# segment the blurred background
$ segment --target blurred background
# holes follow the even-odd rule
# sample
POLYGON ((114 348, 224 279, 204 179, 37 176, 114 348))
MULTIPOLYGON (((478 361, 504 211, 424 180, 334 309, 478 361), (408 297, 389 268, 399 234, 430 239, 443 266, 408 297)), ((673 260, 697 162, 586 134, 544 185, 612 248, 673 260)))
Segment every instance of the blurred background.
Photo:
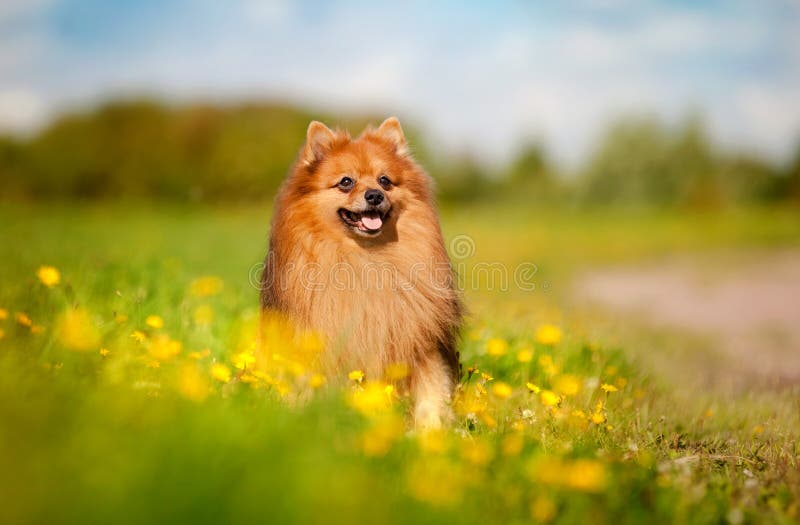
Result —
POLYGON ((579 0, 548 5, 523 2, 376 3, 259 1, 181 1, 5 0, 0 7, 0 195, 16 199, 99 199, 134 197, 211 202, 271 198, 296 153, 309 119, 356 128, 394 114, 406 125, 417 155, 439 182, 442 200, 515 199, 573 204, 711 208, 749 203, 783 203, 800 199, 800 9, 795 2, 630 2, 623 0, 579 0))

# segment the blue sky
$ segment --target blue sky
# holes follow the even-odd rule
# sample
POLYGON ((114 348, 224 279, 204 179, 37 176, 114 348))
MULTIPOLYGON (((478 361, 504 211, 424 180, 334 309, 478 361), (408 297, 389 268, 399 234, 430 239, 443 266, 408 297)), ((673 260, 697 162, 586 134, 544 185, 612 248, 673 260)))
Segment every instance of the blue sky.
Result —
POLYGON ((435 145, 449 151, 468 151, 487 161, 502 161, 528 140, 544 141, 560 162, 573 163, 585 156, 611 118, 624 113, 651 112, 673 123, 692 111, 702 111, 713 136, 722 146, 786 159, 800 141, 800 4, 790 0, 713 2, 635 2, 628 0, 587 0, 560 2, 304 2, 240 0, 142 0, 4 0, 0 4, 0 130, 29 133, 66 108, 81 107, 112 96, 155 95, 175 102, 203 99, 234 101, 245 98, 280 98, 328 113, 344 109, 394 115, 421 128, 435 145))

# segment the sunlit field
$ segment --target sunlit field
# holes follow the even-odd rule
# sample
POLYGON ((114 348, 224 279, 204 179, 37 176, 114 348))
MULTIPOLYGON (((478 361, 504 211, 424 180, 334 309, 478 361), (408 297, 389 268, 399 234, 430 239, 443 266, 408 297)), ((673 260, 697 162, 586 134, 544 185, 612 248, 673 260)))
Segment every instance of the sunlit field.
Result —
POLYGON ((800 518, 800 407, 797 386, 727 397, 696 389, 655 368, 645 355, 669 350, 684 334, 661 334, 670 344, 632 326, 623 337, 568 299, 575 276, 587 268, 649 260, 673 253, 766 249, 800 245, 800 220, 795 209, 747 210, 699 213, 532 211, 523 207, 453 207, 442 210, 445 236, 462 285, 469 314, 460 347, 463 375, 453 404, 456 420, 442 431, 414 432, 406 418, 407 401, 392 385, 407 373, 400 366, 383 377, 366 377, 357 369, 326 378, 314 368, 323 347, 313 334, 298 333, 282 320, 272 319, 265 325, 266 348, 256 349, 258 291, 252 286, 265 251, 270 207, 207 208, 131 204, 3 205, 0 221, 0 523, 133 523, 216 522, 325 523, 748 523, 791 523, 800 518), (481 264, 507 269, 510 282, 474 269, 481 264), (512 272, 528 264, 522 287, 512 272))

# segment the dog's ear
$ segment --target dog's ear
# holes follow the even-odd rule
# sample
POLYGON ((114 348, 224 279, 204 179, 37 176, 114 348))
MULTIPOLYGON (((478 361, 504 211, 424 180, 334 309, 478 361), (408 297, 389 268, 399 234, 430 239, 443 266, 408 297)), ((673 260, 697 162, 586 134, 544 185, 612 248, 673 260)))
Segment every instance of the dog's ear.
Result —
POLYGON ((374 134, 386 142, 394 145, 396 153, 400 155, 404 155, 408 153, 408 148, 403 131, 398 119, 393 116, 386 119, 379 127, 374 134))
POLYGON ((309 125, 307 131, 307 137, 303 153, 303 162, 308 165, 321 160, 333 145, 336 139, 336 134, 324 124, 318 121, 312 121, 309 125))

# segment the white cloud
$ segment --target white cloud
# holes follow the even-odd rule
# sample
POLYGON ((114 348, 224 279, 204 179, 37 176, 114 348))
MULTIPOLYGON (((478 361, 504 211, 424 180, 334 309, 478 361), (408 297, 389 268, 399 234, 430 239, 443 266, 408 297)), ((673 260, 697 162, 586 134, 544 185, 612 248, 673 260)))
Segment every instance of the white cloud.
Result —
POLYGON ((23 89, 0 89, 0 130, 4 131, 29 132, 34 131, 45 122, 48 116, 47 106, 44 100, 32 91, 23 89))

